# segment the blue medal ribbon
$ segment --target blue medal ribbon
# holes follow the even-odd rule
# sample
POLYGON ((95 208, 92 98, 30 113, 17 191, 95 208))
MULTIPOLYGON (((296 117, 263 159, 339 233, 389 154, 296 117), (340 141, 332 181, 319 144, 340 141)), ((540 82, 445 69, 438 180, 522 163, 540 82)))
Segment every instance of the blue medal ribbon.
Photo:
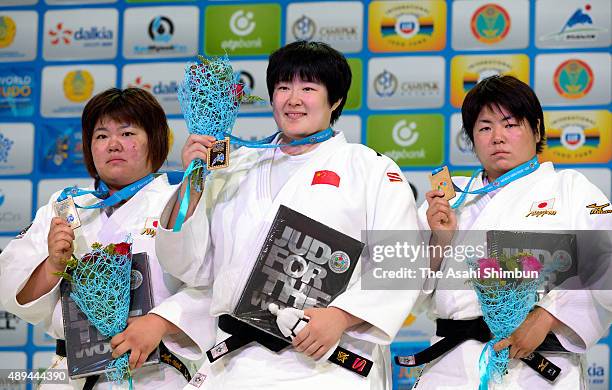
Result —
MULTIPOLYGON (((289 143, 284 144, 271 142, 282 132, 278 131, 274 134, 261 140, 253 141, 246 141, 223 131, 220 138, 229 137, 231 143, 241 146, 252 148, 274 148, 290 146, 296 146, 320 143, 330 139, 334 134, 332 129, 329 127, 326 129, 318 132, 299 140, 293 140, 289 143)), ((191 187, 190 176, 194 171, 203 166, 201 161, 193 160, 183 175, 183 181, 187 181, 185 192, 181 200, 178 214, 174 225, 173 232, 179 232, 184 222, 188 208, 190 196, 190 191, 191 187)), ((203 176, 207 175, 208 171, 205 170, 203 176)))
MULTIPOLYGON (((538 169, 540 164, 539 163, 536 155, 532 159, 518 166, 507 172, 494 181, 479 189, 472 191, 469 190, 475 178, 485 170, 481 168, 473 173, 464 190, 458 189, 456 191, 461 193, 460 197, 457 200, 451 207, 453 209, 459 208, 465 200, 468 194, 485 194, 498 189, 512 182, 528 175, 532 173, 538 169)), ((438 168, 432 171, 432 175, 440 171, 443 168, 438 168)))
POLYGON ((75 203, 76 208, 89 209, 104 208, 111 207, 121 202, 130 198, 134 195, 141 189, 151 182, 154 178, 154 174, 150 174, 118 191, 109 196, 109 190, 107 185, 102 180, 96 190, 85 190, 74 187, 65 188, 60 194, 57 199, 58 202, 68 198, 70 196, 73 198, 89 194, 93 195, 97 198, 103 200, 95 204, 87 206, 82 206, 75 203))

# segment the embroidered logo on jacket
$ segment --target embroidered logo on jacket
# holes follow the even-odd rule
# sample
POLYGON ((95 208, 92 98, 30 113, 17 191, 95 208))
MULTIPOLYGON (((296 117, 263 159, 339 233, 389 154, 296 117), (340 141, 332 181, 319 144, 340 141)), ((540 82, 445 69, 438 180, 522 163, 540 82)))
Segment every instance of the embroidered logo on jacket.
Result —
POLYGON ((531 207, 530 212, 525 216, 528 217, 532 216, 537 217, 542 217, 546 215, 555 215, 558 213, 553 209, 554 203, 554 198, 546 200, 534 202, 531 207))
POLYGON ((340 182, 340 178, 335 172, 327 170, 323 170, 321 171, 317 171, 314 175, 312 180, 311 185, 322 184, 326 184, 334 186, 339 187, 340 182))
POLYGON ((32 222, 30 225, 26 227, 22 230, 19 233, 15 238, 16 239, 20 239, 25 235, 32 225, 32 222))
POLYGON ((193 386, 198 388, 203 384, 207 377, 205 374, 197 373, 196 373, 192 379, 189 384, 193 386))
POLYGON ((147 235, 153 237, 155 237, 156 233, 159 223, 159 218, 149 217, 147 219, 146 217, 145 225, 142 232, 141 231, 141 235, 147 235))
POLYGON ((612 213, 612 209, 605 210, 603 209, 611 205, 608 203, 601 205, 597 205, 596 203, 592 203, 592 204, 586 206, 587 209, 590 209, 590 214, 593 215, 609 214, 612 213))
POLYGON ((400 174, 396 172, 387 172, 386 175, 389 181, 392 182, 402 182, 403 180, 400 174))

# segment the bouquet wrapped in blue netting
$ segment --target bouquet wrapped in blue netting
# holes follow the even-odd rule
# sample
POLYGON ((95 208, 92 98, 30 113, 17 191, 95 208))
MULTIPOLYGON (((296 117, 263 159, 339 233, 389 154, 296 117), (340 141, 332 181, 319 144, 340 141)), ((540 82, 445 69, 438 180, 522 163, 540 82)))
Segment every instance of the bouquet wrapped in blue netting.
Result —
MULTIPOLYGON (((261 98, 251 95, 244 84, 239 81, 239 74, 235 73, 227 56, 208 59, 198 54, 198 61, 188 63, 185 68, 184 79, 179 85, 178 96, 182 112, 190 134, 212 135, 219 141, 230 135, 239 111, 240 103, 262 101, 261 98)), ((207 174, 206 165, 202 160, 195 160, 186 171, 192 174, 191 179, 197 190, 201 191, 202 178, 207 174)))
POLYGON ((470 279, 478 298, 484 319, 494 337, 484 348, 480 358, 480 364, 481 378, 480 389, 487 389, 489 381, 501 383, 503 375, 506 373, 509 361, 509 349, 506 348, 498 352, 494 352, 493 345, 511 335, 525 319, 537 301, 537 291, 547 277, 554 269, 552 265, 543 266, 536 257, 526 251, 512 256, 507 256, 503 254, 497 258, 484 258, 468 263, 479 277, 470 279))
MULTIPOLYGON (((130 299, 130 282, 132 255, 130 241, 116 244, 110 244, 104 247, 98 243, 93 243, 91 251, 83 256, 80 260, 73 256, 68 262, 68 269, 71 270, 71 274, 64 272, 56 273, 71 282, 72 292, 69 294, 93 326, 105 337, 111 337, 121 332, 126 328, 129 311, 130 299)), ((109 380, 120 382, 127 378, 132 379, 129 370, 129 353, 126 353, 118 358, 111 361, 106 368, 106 375, 109 380)))

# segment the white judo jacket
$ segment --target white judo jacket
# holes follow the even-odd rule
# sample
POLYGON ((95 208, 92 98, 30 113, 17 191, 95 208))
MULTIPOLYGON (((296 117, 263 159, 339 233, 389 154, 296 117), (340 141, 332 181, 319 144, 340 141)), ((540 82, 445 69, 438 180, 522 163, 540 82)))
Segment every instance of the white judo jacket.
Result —
MULTIPOLYGON (((213 173, 207 179, 204 193, 194 213, 177 233, 160 228, 156 239, 158 255, 164 268, 178 278, 193 286, 213 286, 212 316, 231 313, 238 300, 278 208, 282 204, 361 241, 364 230, 417 230, 416 209, 413 194, 401 171, 393 161, 360 144, 349 144, 342 133, 337 133, 334 137, 320 144, 310 153, 311 157, 302 165, 273 198, 270 193, 270 175, 273 150, 240 148, 232 156, 230 167, 213 173), (313 177, 317 171, 331 171, 339 176, 339 185, 313 184, 313 177)), ((374 360, 374 368, 367 379, 327 362, 317 362, 290 347, 276 354, 253 342, 216 362, 201 387, 205 389, 309 389, 348 385, 352 390, 385 388, 391 381, 388 347, 383 354, 379 346, 390 344, 418 297, 418 291, 365 291, 360 287, 360 267, 364 255, 357 265, 347 290, 330 304, 364 320, 368 323, 348 330, 339 343, 352 351, 374 360)), ((162 215, 162 227, 167 219, 176 199, 172 198, 162 215)), ((218 342, 228 336, 219 331, 218 342)))
MULTIPOLYGON (((612 214, 591 214, 590 204, 604 205, 609 202, 601 191, 576 170, 555 171, 552 163, 544 162, 536 171, 509 184, 499 190, 493 195, 468 195, 464 204, 456 212, 458 223, 458 234, 464 231, 508 230, 512 231, 587 230, 600 230, 608 235, 612 228, 612 214), (534 210, 549 210, 549 213, 533 213, 534 210)), ((560 331, 555 332, 562 345, 569 351, 581 354, 598 341, 609 327, 612 320, 612 313, 600 302, 609 298, 609 292, 602 292, 603 299, 595 299, 592 290, 553 290, 537 303, 565 324, 560 331)), ((427 364, 414 389, 476 389, 479 382, 478 360, 485 344, 474 340, 468 340, 445 355, 427 364)), ((508 374, 504 376, 503 384, 489 387, 509 389, 527 388, 536 389, 585 389, 582 355, 564 353, 542 354, 562 369, 553 386, 521 361, 516 359, 511 360, 508 374)), ((474 290, 450 290, 439 284, 445 281, 441 279, 428 286, 433 287, 424 292, 425 307, 433 318, 463 320, 483 316, 474 290)), ((428 206, 426 201, 419 209, 419 224, 424 230, 429 230, 426 214, 428 206)), ((453 182, 462 189, 466 187, 469 177, 453 177, 453 182)), ((482 174, 474 179, 470 190, 475 190, 483 187, 482 174)), ((440 269, 450 266, 450 261, 445 258, 440 269)), ((586 238, 578 236, 579 254, 582 239, 586 238)), ((432 343, 441 339, 434 335, 432 343)))
MULTIPOLYGON (((163 341, 171 351, 187 359, 196 360, 201 358, 203 352, 214 344, 214 338, 209 338, 216 326, 214 321, 208 321, 208 307, 211 294, 204 289, 186 288, 182 282, 164 272, 157 260, 154 241, 155 231, 162 208, 175 187, 169 184, 166 175, 161 175, 148 184, 109 216, 100 209, 78 209, 82 226, 75 230, 75 255, 78 259, 90 249, 93 242, 104 244, 124 242, 129 233, 133 241, 133 253, 148 252, 155 308, 151 311, 178 326, 183 332, 177 335, 164 337, 163 341)), ((51 220, 54 216, 53 205, 60 192, 53 194, 48 204, 39 209, 32 224, 27 231, 11 241, 0 255, 0 298, 6 310, 33 324, 41 324, 53 338, 64 339, 59 283, 48 293, 33 302, 22 305, 17 302, 16 296, 26 283, 32 273, 48 256, 47 238, 51 220)), ((182 375, 175 369, 163 363, 138 369, 134 373, 134 384, 136 389, 174 389, 182 387, 186 382, 182 375)), ((75 202, 82 206, 96 204, 99 200, 90 194, 75 198, 75 202)), ((85 379, 72 381, 65 389, 82 388, 85 379)), ((105 389, 111 386, 102 375, 95 388, 105 389)), ((66 368, 66 359, 57 359, 56 368, 66 368)))

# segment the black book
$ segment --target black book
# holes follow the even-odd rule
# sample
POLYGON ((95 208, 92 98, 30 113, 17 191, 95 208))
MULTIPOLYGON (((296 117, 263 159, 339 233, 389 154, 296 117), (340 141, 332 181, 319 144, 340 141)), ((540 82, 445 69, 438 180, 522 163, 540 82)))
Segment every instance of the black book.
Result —
POLYGON ((276 318, 268 309, 269 303, 276 303, 280 308, 291 307, 302 309, 314 307, 327 307, 329 303, 346 289, 364 247, 363 243, 287 207, 281 204, 236 307, 232 315, 239 320, 286 341, 276 324, 276 318))
MULTIPOLYGON (((112 359, 111 354, 110 339, 103 336, 88 320, 86 316, 70 296, 71 288, 71 283, 64 279, 60 286, 62 311, 66 344, 66 351, 69 377, 73 379, 104 373, 107 365, 112 359)), ((129 317, 135 317, 145 315, 154 307, 149 266, 147 252, 134 254, 132 258, 130 301, 130 308, 129 317)), ((144 365, 159 363, 160 359, 159 349, 157 347, 149 356, 144 365)))
POLYGON ((577 243, 575 234, 543 232, 499 231, 487 231, 487 243, 489 256, 493 257, 497 257, 502 253, 509 255, 514 255, 520 252, 529 252, 535 257, 545 266, 554 262, 557 269, 547 276, 543 289, 547 292, 560 284, 568 278, 577 275, 578 264, 577 263, 577 243))

